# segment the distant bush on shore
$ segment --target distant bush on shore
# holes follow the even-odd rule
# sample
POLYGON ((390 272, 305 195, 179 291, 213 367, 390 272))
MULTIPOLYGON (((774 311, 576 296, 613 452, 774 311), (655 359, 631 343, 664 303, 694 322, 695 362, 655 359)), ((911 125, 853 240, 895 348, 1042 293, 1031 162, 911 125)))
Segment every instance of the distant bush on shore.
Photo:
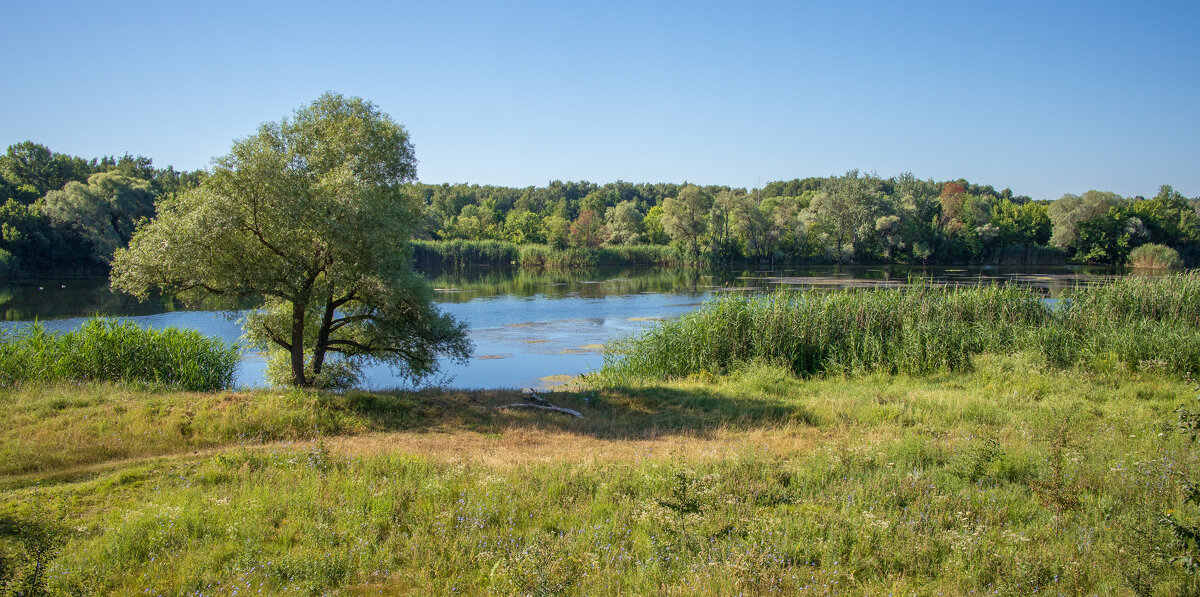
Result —
POLYGON ((1129 255, 1128 266, 1139 269, 1160 269, 1177 270, 1183 268, 1183 261, 1177 251, 1169 247, 1159 244, 1150 243, 1136 247, 1129 255))
POLYGON ((62 333, 47 332, 39 323, 15 330, 0 330, 0 388, 32 383, 79 382, 131 382, 187 391, 207 391, 231 387, 239 356, 238 350, 215 338, 208 337, 196 331, 171 328, 163 330, 146 329, 127 321, 97 318, 85 322, 79 329, 62 333))

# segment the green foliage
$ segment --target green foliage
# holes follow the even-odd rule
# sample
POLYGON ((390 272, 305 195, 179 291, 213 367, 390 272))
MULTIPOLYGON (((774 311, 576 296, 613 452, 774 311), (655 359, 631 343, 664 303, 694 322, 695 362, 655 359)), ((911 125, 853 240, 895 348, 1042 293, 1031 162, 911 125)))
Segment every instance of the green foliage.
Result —
POLYGON ((1173 270, 1182 269, 1183 263, 1177 251, 1166 246, 1153 243, 1147 243, 1132 250, 1129 255, 1128 262, 1129 266, 1141 269, 1164 269, 1173 270))
POLYGON ((113 286, 144 298, 152 287, 169 293, 216 297, 232 306, 249 298, 262 303, 246 317, 246 338, 265 351, 284 351, 290 364, 292 385, 309 386, 334 356, 356 364, 368 360, 386 363, 401 374, 417 379, 436 371, 438 354, 464 360, 471 350, 463 326, 431 305, 432 291, 423 277, 413 271, 409 242, 421 211, 420 198, 403 184, 415 176, 415 156, 406 130, 368 101, 326 93, 289 119, 262 125, 256 134, 236 142, 229 154, 216 160, 213 173, 196 188, 160 202, 158 218, 139 228, 128 249, 118 251, 112 271, 113 286))
POLYGON ((106 319, 87 320, 79 329, 63 333, 49 333, 38 323, 11 331, 0 330, 0 387, 63 382, 89 383, 98 382, 130 382, 147 384, 158 387, 198 391, 230 388, 239 358, 239 351, 214 338, 207 337, 195 331, 171 328, 160 330, 142 328, 131 322, 106 319))
POLYGON ((104 263, 110 263, 116 250, 127 246, 137 224, 153 216, 155 194, 149 182, 116 172, 105 172, 92 175, 86 183, 72 181, 60 190, 48 192, 41 202, 41 209, 53 224, 61 228, 70 228, 83 239, 92 255, 104 263))
MULTIPOLYGON (((1131 250, 1148 241, 1176 248, 1189 258, 1200 250, 1200 220, 1188 199, 1165 184, 1152 199, 1129 199, 1096 190, 1047 203, 963 180, 944 182, 918 179, 909 172, 886 179, 852 170, 843 175, 769 182, 761 190, 665 183, 649 184, 554 181, 543 187, 510 188, 487 185, 410 183, 405 186, 423 208, 414 218, 411 236, 425 240, 505 241, 520 245, 547 244, 556 249, 672 243, 691 263, 991 263, 1009 265, 1060 264, 1066 262, 1122 264, 1131 250)), ((0 230, 6 225, 13 239, 0 239, 0 248, 13 256, 6 269, 17 274, 95 272, 107 269, 114 247, 124 247, 138 217, 153 215, 152 203, 200 186, 209 173, 154 168, 149 157, 128 155, 90 160, 51 152, 46 146, 25 142, 11 146, 0 159, 0 202, 10 199, 30 213, 0 213, 0 230), (102 173, 132 181, 118 193, 88 185, 89 178, 102 173), (134 203, 125 200, 132 189, 141 195, 134 203)))
POLYGON ((507 240, 515 244, 534 243, 540 243, 545 241, 545 234, 542 224, 542 219, 539 215, 527 210, 514 210, 509 213, 505 220, 504 227, 504 233, 507 240))
POLYGON ((150 158, 126 154, 120 158, 107 157, 90 160, 52 152, 45 146, 27 141, 9 147, 5 155, 0 155, 0 250, 12 256, 6 268, 10 275, 93 273, 107 268, 115 248, 126 245, 139 218, 153 216, 155 199, 195 186, 204 175, 203 171, 177 172, 173 168, 155 169, 150 158))
POLYGON ((605 218, 609 236, 609 242, 615 245, 632 245, 643 244, 645 237, 643 224, 644 216, 637 208, 633 201, 622 201, 615 206, 607 208, 605 218))
POLYGON ((661 224, 666 235, 684 251, 688 257, 698 259, 700 255, 700 239, 708 230, 707 215, 713 204, 712 195, 705 190, 694 185, 686 185, 677 196, 668 198, 663 202, 661 224))

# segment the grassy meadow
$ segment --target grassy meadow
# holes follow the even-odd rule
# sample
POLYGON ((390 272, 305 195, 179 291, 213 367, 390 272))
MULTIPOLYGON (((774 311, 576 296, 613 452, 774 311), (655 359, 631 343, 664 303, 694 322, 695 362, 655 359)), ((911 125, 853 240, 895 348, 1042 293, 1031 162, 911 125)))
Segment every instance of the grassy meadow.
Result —
POLYGON ((584 389, 547 395, 553 403, 581 411, 586 418, 493 407, 525 400, 519 392, 502 391, 329 394, 297 391, 185 391, 127 383, 30 382, 0 389, 0 579, 0 595, 36 587, 54 594, 222 595, 266 594, 513 595, 1192 595, 1200 586, 1181 557, 1197 552, 1169 523, 1194 528, 1200 513, 1187 499, 1186 482, 1200 472, 1200 450, 1180 428, 1180 405, 1195 409, 1197 391, 1181 371, 1187 360, 1163 342, 1185 342, 1198 327, 1195 278, 1180 276, 1150 282, 1135 280, 1075 296, 1051 316, 996 288, 972 296, 923 287, 905 295, 837 294, 794 303, 824 326, 827 343, 791 334, 778 297, 717 304, 694 316, 724 331, 693 337, 694 365, 667 372, 655 369, 657 344, 619 346, 637 367, 609 370, 584 389), (782 359, 766 344, 824 347, 825 359, 782 359), (907 317, 896 305, 934 309, 928 317, 907 317), (837 336, 839 321, 853 322, 859 336, 837 336), (921 357, 958 347, 951 360, 921 357))

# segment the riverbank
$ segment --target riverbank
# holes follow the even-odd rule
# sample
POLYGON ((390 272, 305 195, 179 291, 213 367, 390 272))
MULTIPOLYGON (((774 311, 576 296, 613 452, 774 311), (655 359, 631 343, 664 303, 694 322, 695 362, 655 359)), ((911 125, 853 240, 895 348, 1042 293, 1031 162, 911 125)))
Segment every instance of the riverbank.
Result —
POLYGON ((551 402, 583 412, 585 418, 490 408, 523 399, 516 391, 328 394, 296 392, 210 393, 153 392, 120 386, 62 386, 0 391, 0 517, 8 560, 28 566, 41 544, 46 582, 54 591, 129 594, 335 593, 342 594, 817 594, 1126 593, 1143 584, 1161 594, 1182 594, 1197 587, 1181 568, 1167 561, 1177 543, 1157 519, 1165 513, 1191 520, 1179 481, 1197 468, 1196 450, 1176 430, 1174 408, 1193 401, 1194 391, 1175 375, 1153 370, 1090 372, 1053 368, 1037 355, 975 355, 970 371, 913 376, 880 374, 800 380, 781 369, 753 365, 721 378, 706 373, 675 381, 550 394, 551 402))

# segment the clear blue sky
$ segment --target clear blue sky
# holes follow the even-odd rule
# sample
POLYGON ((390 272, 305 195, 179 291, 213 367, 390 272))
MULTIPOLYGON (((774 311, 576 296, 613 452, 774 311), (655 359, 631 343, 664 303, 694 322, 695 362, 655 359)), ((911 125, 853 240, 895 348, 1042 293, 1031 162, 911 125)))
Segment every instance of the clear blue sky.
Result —
POLYGON ((751 187, 773 180, 840 173, 853 167, 887 176, 910 170, 920 178, 966 179, 1045 199, 1093 188, 1149 196, 1165 183, 1190 196, 1200 195, 1200 2, 959 2, 936 3, 876 2, 677 2, 196 3, 4 2, 4 92, 0 94, 0 146, 31 139, 58 151, 89 157, 130 152, 185 169, 201 168, 263 122, 277 120, 328 90, 368 98, 408 128, 416 147, 421 181, 526 186, 562 180, 701 183, 751 187))

